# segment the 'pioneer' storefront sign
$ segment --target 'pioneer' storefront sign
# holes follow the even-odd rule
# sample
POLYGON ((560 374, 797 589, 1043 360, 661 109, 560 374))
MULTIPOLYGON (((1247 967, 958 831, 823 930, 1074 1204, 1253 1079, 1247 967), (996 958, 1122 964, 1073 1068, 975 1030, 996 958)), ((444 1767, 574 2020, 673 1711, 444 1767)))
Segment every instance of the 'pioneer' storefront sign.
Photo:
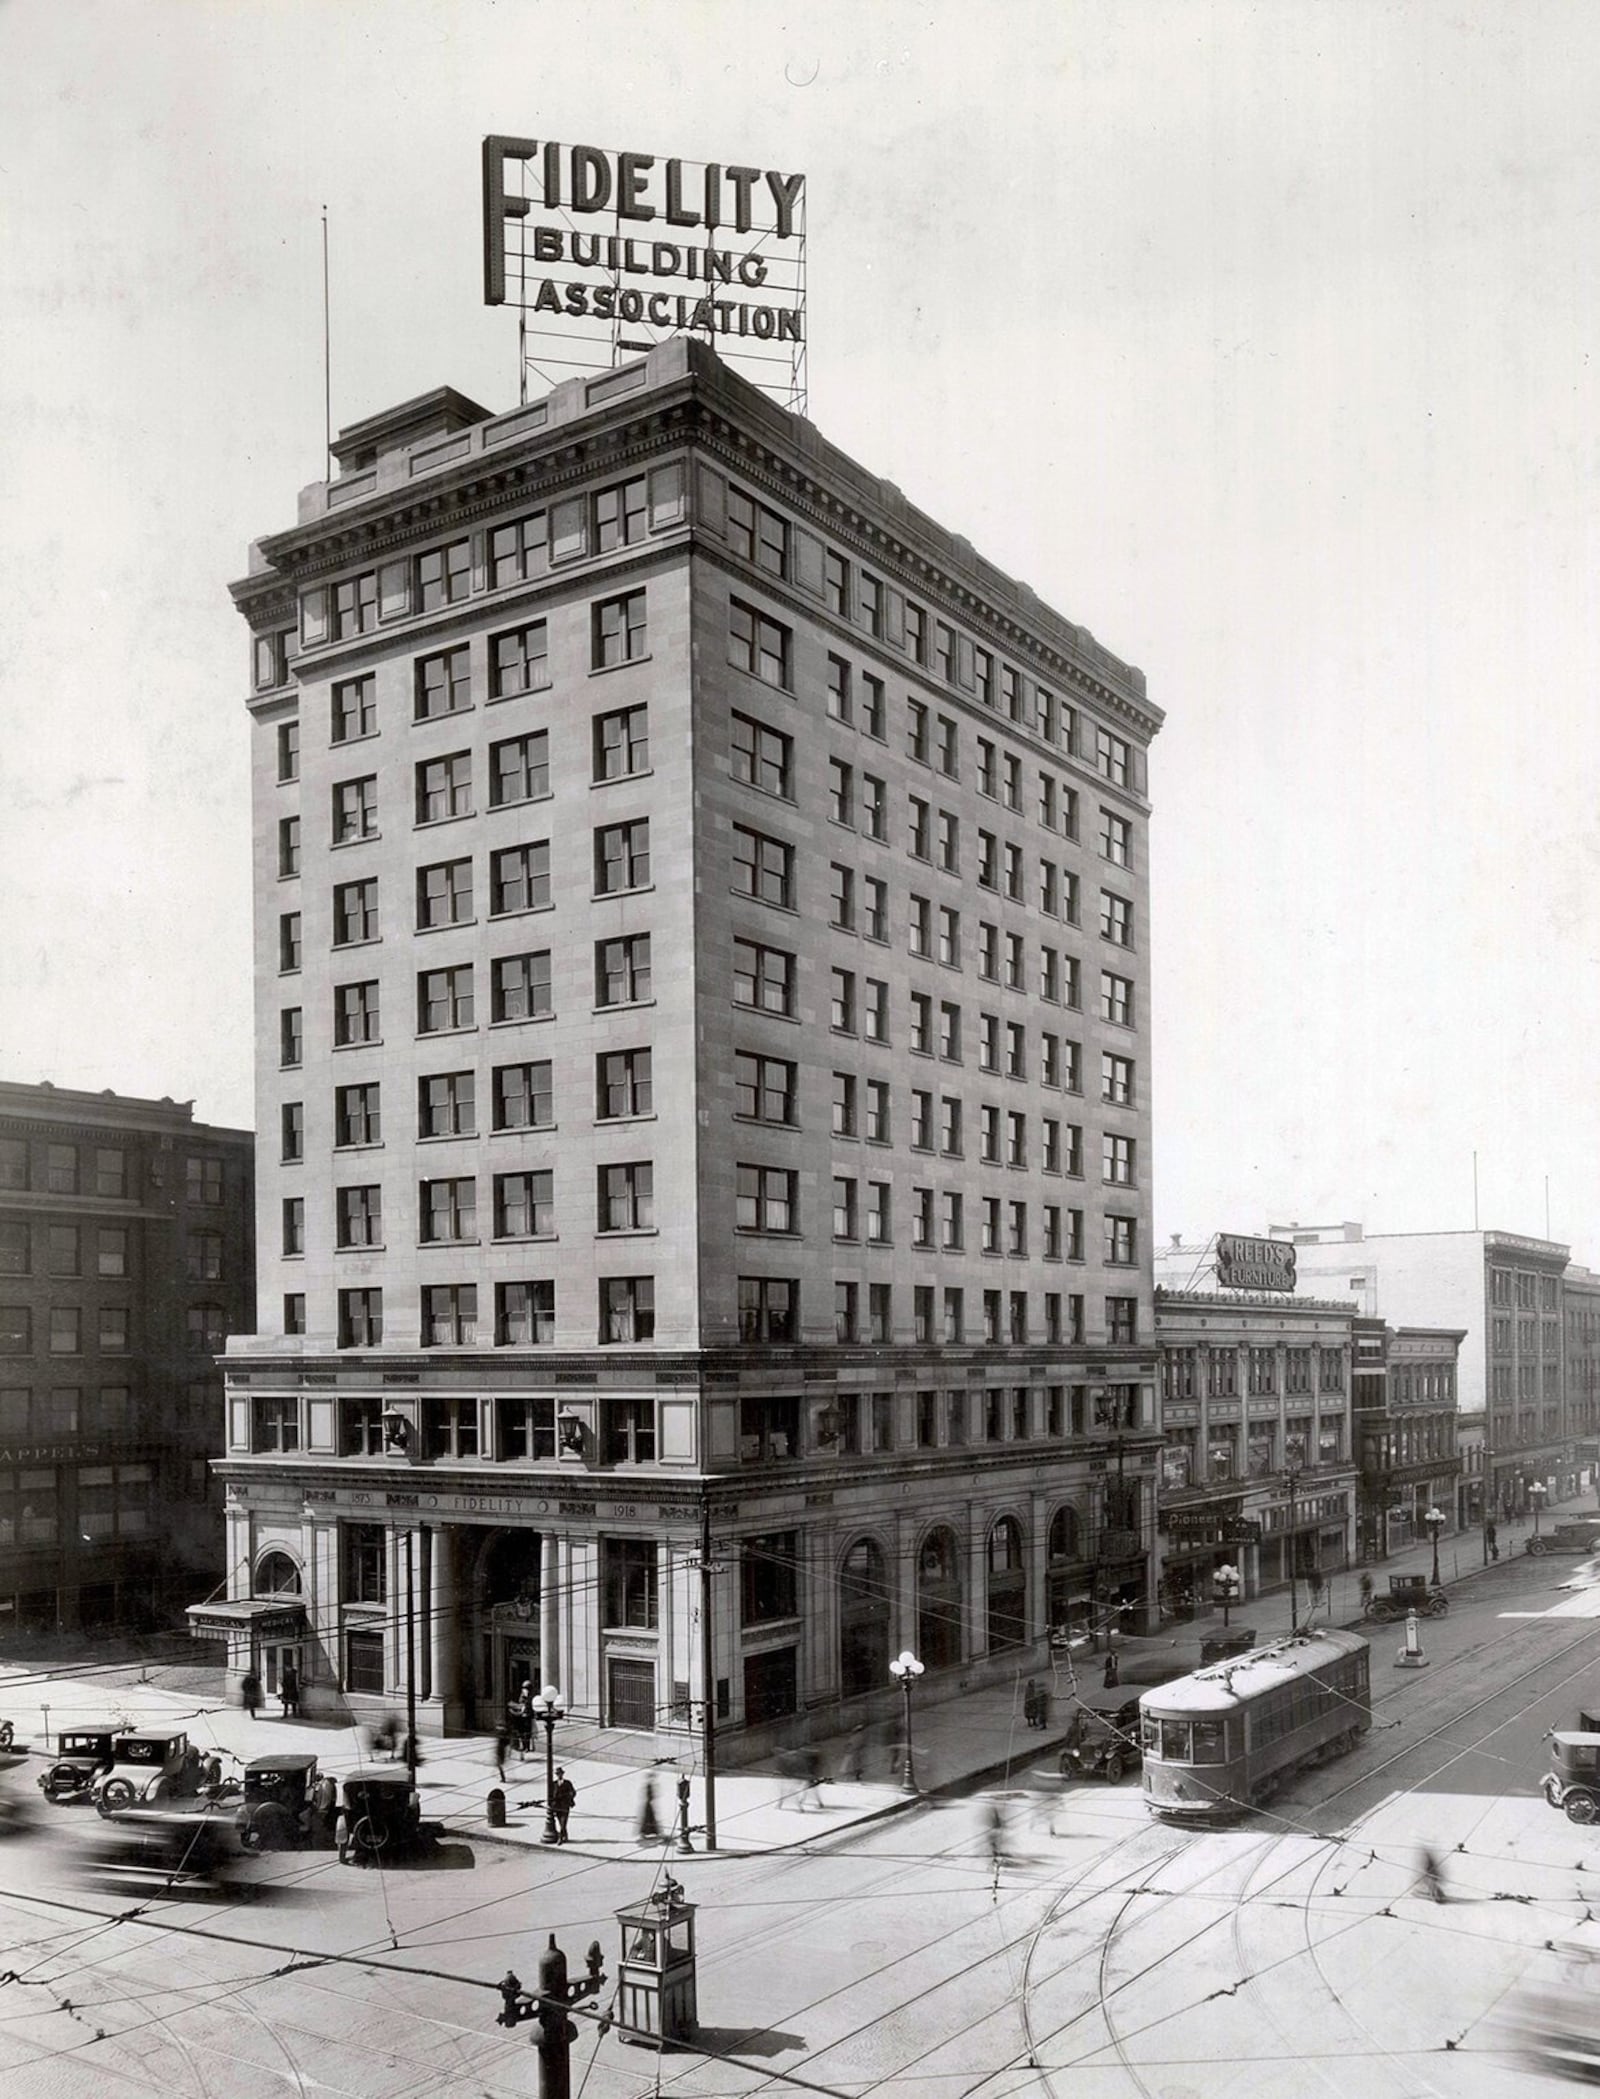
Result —
POLYGON ((1218 1234, 1216 1246, 1216 1273, 1219 1287, 1229 1289, 1292 1293, 1296 1286, 1296 1259, 1294 1245, 1282 1241, 1218 1234))
MULTIPOLYGON (((528 336, 553 335, 569 343, 582 334, 606 354, 649 347, 649 340, 621 340, 619 329, 706 333, 732 362, 744 348, 755 359, 764 345, 789 376, 804 336, 804 175, 496 134, 483 140, 484 298, 487 305, 516 304, 528 336)), ((777 392, 758 364, 749 376, 777 392)))

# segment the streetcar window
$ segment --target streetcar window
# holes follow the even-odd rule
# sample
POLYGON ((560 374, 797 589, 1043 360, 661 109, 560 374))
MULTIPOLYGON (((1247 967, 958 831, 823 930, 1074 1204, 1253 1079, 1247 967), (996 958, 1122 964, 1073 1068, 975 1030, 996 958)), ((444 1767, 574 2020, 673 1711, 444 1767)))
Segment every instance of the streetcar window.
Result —
POLYGON ((1162 1760, 1187 1763, 1191 1761, 1190 1748, 1190 1723, 1186 1721, 1165 1719, 1159 1723, 1161 1736, 1160 1753, 1162 1760))
POLYGON ((1159 1754, 1160 1738, 1160 1722, 1146 1714, 1141 1721, 1141 1746, 1146 1754, 1159 1754))
POLYGON ((1218 1764, 1226 1761, 1225 1742, 1225 1724, 1222 1720, 1198 1719, 1193 1722, 1193 1761, 1197 1764, 1218 1764))

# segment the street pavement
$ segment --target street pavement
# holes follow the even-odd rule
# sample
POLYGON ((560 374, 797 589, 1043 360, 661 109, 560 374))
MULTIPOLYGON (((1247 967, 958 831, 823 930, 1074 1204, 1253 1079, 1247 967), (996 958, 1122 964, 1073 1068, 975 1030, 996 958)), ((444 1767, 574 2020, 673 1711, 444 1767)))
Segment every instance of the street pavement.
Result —
MULTIPOLYGON (((817 1843, 895 1813, 923 1795, 957 1794, 980 1787, 1027 1787, 1030 1773, 1053 1764, 1082 1692, 1104 1701, 1104 1651, 1053 1654, 1049 1666, 1019 1667, 1012 1682, 918 1703, 912 1719, 917 1793, 904 1788, 903 1748, 879 1727, 815 1740, 824 1782, 811 1796, 797 1777, 768 1765, 717 1772, 717 1851, 732 1857, 817 1843), (1050 1693, 1050 1725, 1041 1731, 1023 1722, 1023 1691, 1029 1674, 1050 1693)), ((337 1776, 371 1760, 360 1730, 264 1711, 258 1719, 215 1700, 221 1673, 200 1663, 181 1667, 42 1666, 16 1655, 0 1658, 0 1716, 14 1722, 18 1742, 38 1767, 63 1728, 103 1715, 138 1725, 184 1727, 202 1750, 217 1752, 235 1775, 249 1757, 289 1749, 312 1753, 337 1776)), ((461 1834, 517 1845, 539 1845, 544 1833, 545 1758, 542 1738, 527 1759, 509 1750, 503 1781, 496 1773, 491 1737, 423 1738, 419 1785, 426 1816, 461 1834), (505 1794, 506 1826, 491 1831, 487 1819, 489 1790, 498 1784, 505 1794)), ((585 1752, 583 1722, 558 1724, 554 1755, 578 1789, 568 1848, 594 1857, 660 1856, 659 1843, 642 1844, 637 1826, 648 1767, 585 1752)), ((1116 1636, 1119 1670, 1126 1693, 1197 1664, 1200 1639, 1222 1632, 1222 1613, 1215 1610, 1146 1638, 1116 1636)), ((1252 1628, 1258 1643, 1289 1631, 1289 1591, 1280 1589, 1231 1607, 1230 1628, 1252 1628)), ((1440 1575, 1447 1589, 1458 1589, 1483 1573, 1481 1534, 1473 1532, 1440 1541, 1440 1575)), ((1315 1606, 1316 1623, 1360 1625, 1359 1569, 1333 1575, 1315 1606)), ((1552 1590, 1548 1604, 1526 1615, 1584 1618, 1600 1614, 1600 1589, 1558 1597, 1552 1590)), ((1391 1574, 1431 1573, 1431 1549, 1420 1544, 1369 1570, 1381 1594, 1391 1574)), ((656 1814, 664 1831, 676 1815, 677 1764, 653 1766, 656 1814)), ((703 1773, 691 1769, 691 1844, 705 1850, 703 1773)), ((1506 1522, 1499 1529, 1502 1564, 1524 1553, 1532 1524, 1506 1522)), ((1310 1599, 1302 1583, 1296 1597, 1300 1623, 1306 1623, 1310 1599)), ((1564 1562, 1545 1560, 1551 1586, 1563 1577, 1564 1562)), ((1397 1631, 1368 1624, 1363 1628, 1379 1643, 1397 1631)))

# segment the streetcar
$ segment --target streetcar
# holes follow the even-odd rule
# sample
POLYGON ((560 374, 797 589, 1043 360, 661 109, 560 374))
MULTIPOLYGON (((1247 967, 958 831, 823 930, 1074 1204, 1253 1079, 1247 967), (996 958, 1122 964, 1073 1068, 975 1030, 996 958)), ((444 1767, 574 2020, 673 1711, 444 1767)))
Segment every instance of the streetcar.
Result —
POLYGON ((1146 1805, 1160 1818, 1214 1823, 1234 1818, 1265 1801, 1295 1773, 1352 1748, 1371 1724, 1369 1642, 1357 1635, 1332 1628, 1298 1633, 1196 1671, 1139 1698, 1146 1805))

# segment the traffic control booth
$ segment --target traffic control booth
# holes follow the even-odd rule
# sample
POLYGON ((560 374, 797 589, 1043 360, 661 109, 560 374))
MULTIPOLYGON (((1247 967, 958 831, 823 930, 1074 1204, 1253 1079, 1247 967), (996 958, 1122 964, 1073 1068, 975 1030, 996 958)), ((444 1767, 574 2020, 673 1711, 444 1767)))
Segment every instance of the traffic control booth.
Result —
POLYGON ((641 1902, 616 1911, 621 1938, 615 2018, 619 2039, 659 2048, 674 2041, 692 2041, 698 2030, 697 2013, 694 1905, 684 1900, 682 1886, 668 1875, 661 1888, 641 1902))

